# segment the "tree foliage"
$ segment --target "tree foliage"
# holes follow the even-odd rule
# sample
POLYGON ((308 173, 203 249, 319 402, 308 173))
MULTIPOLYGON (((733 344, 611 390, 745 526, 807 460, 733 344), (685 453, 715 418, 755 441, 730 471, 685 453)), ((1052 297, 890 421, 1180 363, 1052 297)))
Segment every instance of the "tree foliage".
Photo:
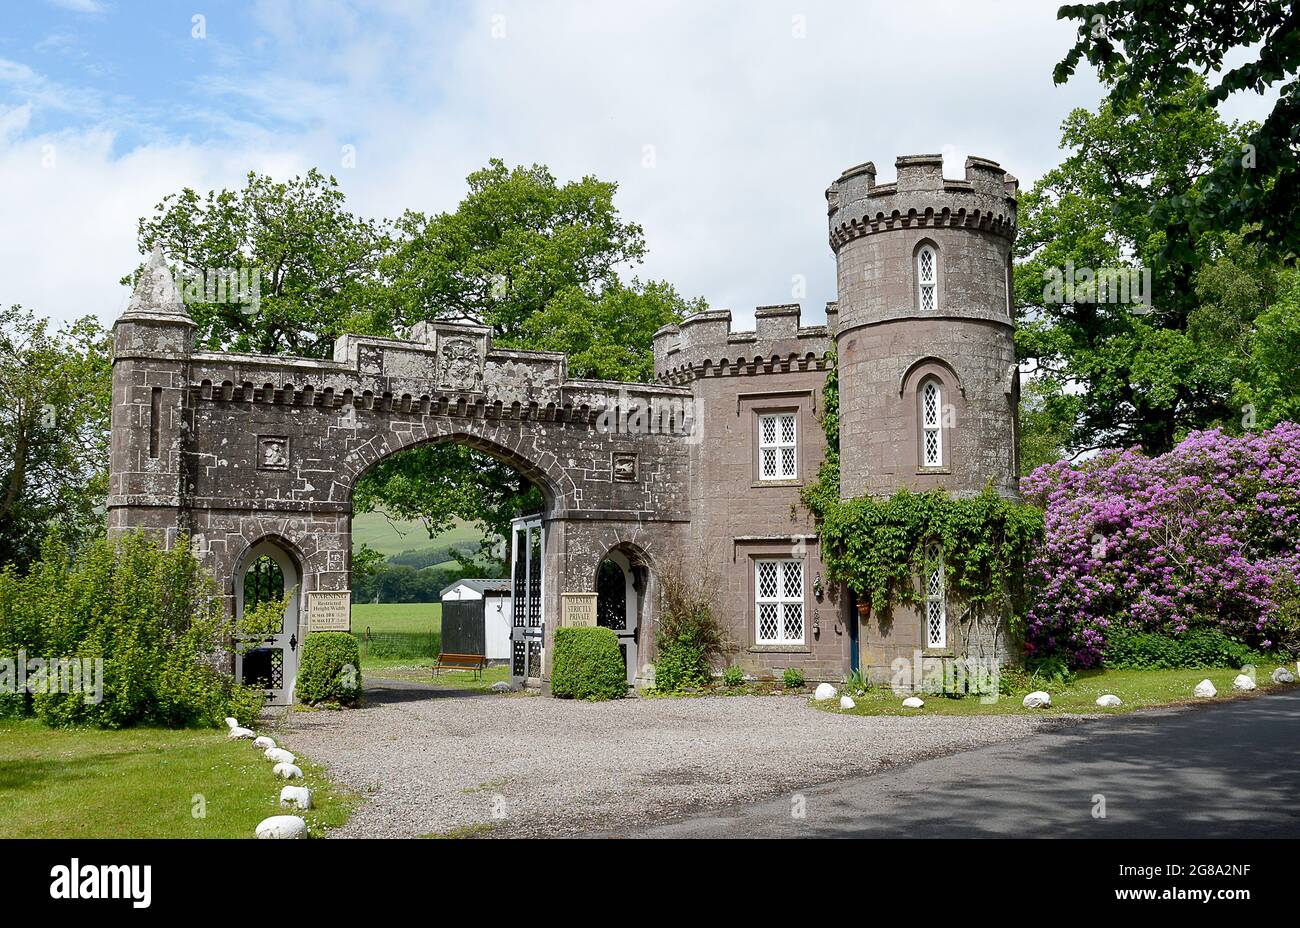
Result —
POLYGON ((1171 260, 1189 260, 1199 234, 1250 229, 1251 238, 1267 244, 1283 257, 1300 254, 1300 81, 1295 80, 1300 63, 1300 9, 1290 0, 1200 0, 1196 3, 1171 3, 1166 0, 1110 0, 1061 6, 1057 18, 1078 21, 1077 41, 1054 70, 1056 83, 1065 83, 1085 58, 1112 87, 1112 98, 1120 105, 1138 104, 1153 112, 1169 105, 1168 96, 1184 84, 1187 67, 1215 77, 1213 83, 1200 83, 1197 105, 1210 108, 1240 91, 1261 93, 1276 88, 1279 97, 1262 125, 1253 126, 1237 147, 1207 155, 1195 164, 1193 175, 1202 178, 1200 194, 1190 198, 1184 191, 1168 190, 1152 203, 1152 225, 1175 227, 1181 231, 1167 240, 1171 260), (1229 54, 1247 58, 1242 64, 1224 68, 1229 54))
MULTIPOLYGON (((357 217, 346 208, 345 197, 336 180, 313 169, 284 183, 250 171, 243 189, 210 191, 204 196, 189 188, 163 198, 152 216, 139 219, 139 250, 146 255, 159 244, 177 275, 189 311, 197 325, 196 342, 201 348, 320 358, 331 357, 335 338, 342 333, 391 334, 393 312, 383 299, 377 274, 379 262, 392 245, 386 224, 357 217), (242 271, 244 281, 255 273, 257 296, 228 287, 223 301, 214 281, 219 276, 242 271)), ((142 265, 122 281, 129 284, 142 270, 142 265)))
POLYGON ((1256 315, 1272 296, 1274 267, 1237 233, 1193 236, 1186 228, 1157 220, 1152 205, 1171 196, 1193 201, 1206 195, 1205 162, 1240 146, 1250 127, 1226 123, 1199 103, 1206 87, 1202 79, 1188 75, 1154 106, 1142 97, 1102 101, 1096 112, 1077 109, 1063 123, 1062 146, 1070 154, 1021 197, 1015 282, 1019 321, 1017 344, 1022 357, 1032 360, 1056 428, 1068 423, 1067 450, 1074 453, 1098 447, 1137 444, 1155 452, 1165 451, 1190 430, 1238 421, 1241 414, 1234 401, 1242 374, 1242 349, 1256 315), (1131 271, 1140 290, 1142 269, 1150 269, 1149 304, 1099 300, 1094 289, 1053 290, 1054 279, 1112 268, 1131 271), (1172 235, 1188 237, 1187 247, 1170 256, 1166 248, 1172 235), (1255 287, 1254 300, 1242 298, 1255 287))
POLYGON ((56 330, 46 321, 15 305, 0 323, 0 564, 15 563, 23 567, 37 558, 42 540, 52 527, 73 547, 102 530, 111 397, 111 376, 108 335, 93 317, 86 317, 56 330))

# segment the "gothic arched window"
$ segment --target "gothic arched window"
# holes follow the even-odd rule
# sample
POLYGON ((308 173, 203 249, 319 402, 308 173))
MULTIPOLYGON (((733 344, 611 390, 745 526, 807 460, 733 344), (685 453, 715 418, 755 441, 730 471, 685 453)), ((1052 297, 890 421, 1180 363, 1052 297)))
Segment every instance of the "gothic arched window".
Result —
POLYGON ((922 466, 929 467, 939 467, 943 466, 942 405, 942 390, 938 381, 932 378, 923 383, 920 393, 921 458, 922 466))
POLYGON ((919 308, 923 311, 932 311, 938 309, 937 286, 937 274, 938 257, 935 248, 929 245, 924 245, 917 253, 917 272, 919 308))

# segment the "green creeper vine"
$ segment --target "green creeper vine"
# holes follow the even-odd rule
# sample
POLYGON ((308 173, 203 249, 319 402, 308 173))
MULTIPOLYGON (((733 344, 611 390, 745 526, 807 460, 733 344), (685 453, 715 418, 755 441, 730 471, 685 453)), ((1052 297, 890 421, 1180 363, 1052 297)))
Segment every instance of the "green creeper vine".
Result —
POLYGON ((1023 571, 1043 532, 1043 513, 1035 507, 1005 499, 988 487, 976 497, 955 498, 940 490, 917 493, 903 489, 887 500, 868 497, 840 500, 839 400, 837 366, 830 366, 824 387, 821 418, 827 440, 827 454, 816 481, 803 490, 803 502, 817 518, 829 580, 845 583, 860 600, 879 613, 895 603, 919 603, 922 597, 917 578, 924 572, 926 547, 937 542, 941 549, 949 591, 973 610, 1009 605, 1018 625, 1024 613, 1023 571))

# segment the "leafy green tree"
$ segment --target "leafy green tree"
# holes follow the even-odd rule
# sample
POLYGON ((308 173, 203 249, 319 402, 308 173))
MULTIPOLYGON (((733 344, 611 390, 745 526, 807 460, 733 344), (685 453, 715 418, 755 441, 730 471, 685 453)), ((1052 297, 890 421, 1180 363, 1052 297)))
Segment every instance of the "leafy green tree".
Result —
POLYGON ((1167 0, 1110 0, 1061 6, 1057 18, 1078 21, 1077 41, 1054 70, 1056 83, 1065 83, 1085 57, 1112 86, 1112 98, 1117 104, 1137 102, 1150 111, 1159 110, 1184 84, 1185 68, 1216 75, 1213 83, 1201 83, 1198 103, 1209 109, 1239 91, 1264 92, 1276 87, 1279 95, 1270 114, 1233 147, 1207 155, 1190 165, 1189 176, 1202 177, 1199 196, 1189 199, 1182 190, 1168 190, 1152 201, 1152 226, 1176 226, 1191 234, 1172 236, 1166 244, 1171 257, 1189 261, 1198 234, 1249 229, 1251 238, 1268 244, 1282 257, 1300 254, 1300 80, 1300 7, 1291 0, 1199 0, 1195 3, 1178 3, 1167 0), (1228 55, 1246 60, 1225 69, 1228 55))
POLYGON ((1056 413, 1076 407, 1066 447, 1072 454, 1100 446, 1140 444, 1153 454, 1168 450, 1187 430, 1238 418, 1233 405, 1235 345, 1214 334, 1208 318, 1220 309, 1203 309, 1197 285, 1202 269, 1234 246, 1228 235, 1194 237, 1189 248, 1170 258, 1165 247, 1172 235, 1187 235, 1187 229, 1160 224, 1152 215, 1153 204, 1175 196, 1191 203, 1206 194, 1202 165, 1239 146, 1251 127, 1225 123, 1202 103, 1205 81, 1185 73, 1183 83, 1152 107, 1143 97, 1104 100, 1095 113, 1079 108, 1063 123, 1062 146, 1070 155, 1021 197, 1015 282, 1020 321, 1017 341, 1021 356, 1033 360, 1048 392, 1062 397, 1083 394, 1082 400, 1057 400, 1056 413), (1145 291, 1140 269, 1150 269, 1149 304, 1098 301, 1096 289, 1081 285, 1073 292, 1055 286, 1059 279, 1108 268, 1136 270, 1135 291, 1145 291))
MULTIPOLYGON (((392 331, 391 309, 379 295, 378 265, 392 244, 385 224, 359 218, 345 208, 345 197, 336 180, 314 170, 284 183, 251 171, 242 190, 211 191, 202 196, 189 187, 164 198, 138 226, 139 249, 146 255, 158 244, 174 267, 189 311, 197 325, 196 343, 202 348, 322 358, 331 356, 335 337, 346 332, 387 335, 392 331)), ((129 284, 144 265, 122 281, 129 284)))
POLYGON ((93 317, 85 317, 57 330, 30 312, 14 305, 0 322, 0 564, 14 563, 23 570, 38 558, 42 539, 51 529, 61 536, 65 544, 76 546, 101 531, 107 484, 108 433, 111 403, 111 372, 108 335, 93 317))
POLYGON ((654 378, 653 355, 650 348, 654 332, 666 324, 675 323, 684 317, 707 308, 704 299, 685 300, 669 283, 653 281, 645 284, 635 280, 629 285, 614 283, 594 297, 575 287, 562 292, 524 323, 524 339, 530 348, 565 352, 569 358, 568 369, 571 377, 647 383, 654 378))
POLYGON ((468 175, 469 192, 454 211, 429 216, 409 211, 396 223, 402 240, 385 264, 399 321, 409 323, 433 319, 471 319, 491 327, 499 344, 533 348, 526 340, 526 323, 557 297, 575 288, 593 299, 618 282, 617 267, 642 260, 645 250, 641 226, 621 220, 612 200, 618 185, 591 177, 560 185, 545 166, 508 168, 500 159, 492 159, 487 167, 468 175))
POLYGON ((1026 476, 1042 465, 1056 462, 1067 456, 1067 448, 1072 426, 1077 417, 1077 409, 1081 396, 1064 394, 1055 383, 1041 378, 1031 378, 1022 383, 1019 410, 1020 476, 1026 476))
POLYGON ((1236 386, 1246 426, 1266 428, 1283 421, 1300 422, 1300 385, 1297 381, 1297 361, 1300 357, 1300 273, 1293 271, 1287 273, 1282 295, 1255 318, 1255 332, 1246 361, 1247 374, 1236 386))

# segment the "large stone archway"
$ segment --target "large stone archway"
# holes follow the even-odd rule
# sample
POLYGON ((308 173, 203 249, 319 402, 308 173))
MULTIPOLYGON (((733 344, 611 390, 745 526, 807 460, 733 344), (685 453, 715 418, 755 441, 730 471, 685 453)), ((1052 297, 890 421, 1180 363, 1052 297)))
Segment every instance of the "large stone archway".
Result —
MULTIPOLYGON (((264 539, 275 538, 294 549, 302 564, 301 595, 350 588, 352 489, 368 467, 402 450, 429 442, 460 441, 513 465, 541 488, 546 501, 546 612, 558 620, 562 592, 587 592, 603 554, 618 544, 633 543, 656 556, 669 557, 684 541, 688 519, 688 463, 695 416, 688 388, 571 380, 563 354, 496 349, 488 329, 475 325, 421 324, 410 341, 353 336, 339 338, 332 360, 193 351, 194 326, 159 255, 154 257, 114 330, 113 416, 108 517, 110 530, 144 529, 161 533, 168 543, 186 535, 234 609, 236 571, 247 552, 264 539)), ((548 618, 546 631, 547 673, 555 620, 548 618)))

